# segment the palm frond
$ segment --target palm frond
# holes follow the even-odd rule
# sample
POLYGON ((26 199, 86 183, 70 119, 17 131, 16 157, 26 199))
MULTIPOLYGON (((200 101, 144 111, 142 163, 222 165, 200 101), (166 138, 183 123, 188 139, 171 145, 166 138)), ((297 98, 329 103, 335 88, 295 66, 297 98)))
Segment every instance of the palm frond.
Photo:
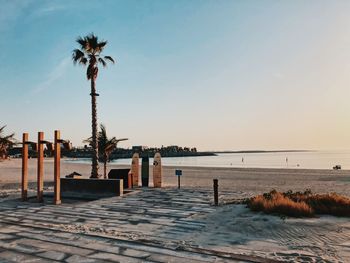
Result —
POLYGON ((86 65, 88 61, 86 57, 84 57, 80 59, 79 64, 86 65))
POLYGON ((108 60, 113 63, 115 63, 114 59, 110 56, 104 56, 104 59, 108 60))
POLYGON ((88 143, 91 147, 92 141, 92 137, 90 137, 88 138, 84 140, 83 139, 83 143, 88 143))
POLYGON ((0 130, 0 134, 3 132, 6 126, 7 125, 5 125, 1 127, 0 130))
POLYGON ((103 66, 104 67, 108 66, 107 65, 107 64, 102 58, 98 58, 98 60, 103 66))
POLYGON ((84 38, 83 38, 79 36, 76 40, 76 42, 80 45, 81 49, 86 50, 87 43, 86 40, 85 36, 84 38))
POLYGON ((112 143, 110 144, 109 144, 105 147, 104 151, 107 156, 108 156, 113 152, 116 147, 116 144, 112 143))
POLYGON ((7 135, 3 135, 4 130, 6 126, 7 125, 0 127, 0 157, 1 159, 4 155, 6 157, 10 148, 17 143, 16 139, 14 137, 15 134, 14 133, 7 135))
POLYGON ((73 49, 72 55, 72 59, 74 64, 79 63, 77 62, 82 63, 81 61, 85 58, 85 54, 80 50, 79 49, 75 49, 74 51, 73 49))
POLYGON ((98 48, 98 37, 93 34, 95 33, 93 33, 89 34, 89 35, 85 37, 86 42, 87 40, 88 51, 92 53, 95 53, 98 48))
POLYGON ((117 139, 116 142, 119 143, 119 142, 128 140, 128 138, 123 138, 121 139, 117 139))
POLYGON ((107 41, 102 41, 97 43, 96 52, 101 53, 106 45, 107 43, 107 41))

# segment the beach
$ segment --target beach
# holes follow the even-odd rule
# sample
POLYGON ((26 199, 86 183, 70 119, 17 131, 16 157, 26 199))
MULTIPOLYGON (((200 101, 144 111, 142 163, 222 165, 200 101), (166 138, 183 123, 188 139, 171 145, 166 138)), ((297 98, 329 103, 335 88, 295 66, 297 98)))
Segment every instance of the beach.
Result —
MULTIPOLYGON (((15 248, 12 252, 0 253, 0 258, 10 259, 26 254, 25 258, 38 258, 61 259, 66 258, 67 262, 79 260, 97 262, 97 259, 128 262, 142 262, 146 260, 161 262, 229 262, 349 262, 350 258, 350 223, 348 218, 329 216, 319 216, 312 218, 288 218, 252 212, 242 204, 236 204, 242 199, 274 189, 281 190, 303 191, 308 188, 317 193, 337 192, 349 197, 350 171, 290 169, 179 167, 163 166, 163 189, 139 188, 131 194, 88 202, 69 202, 64 200, 61 206, 52 206, 49 198, 45 200, 45 205, 38 205, 35 200, 24 203, 12 198, 20 195, 21 159, 0 162, 0 211, 0 237, 4 239, 0 244, 0 248, 15 248), (213 206, 212 184, 215 177, 219 180, 219 207, 213 206), (174 169, 182 169, 181 189, 177 189, 177 179, 174 169), (75 251, 65 244, 73 244, 75 251), (30 252, 24 250, 23 246, 31 248, 30 252), (115 246, 123 253, 115 253, 115 246), (57 251, 57 243, 61 251, 57 251)), ((88 178, 90 171, 90 165, 62 161, 61 172, 62 177, 75 171, 88 178)), ((48 183, 45 191, 52 191, 53 163, 52 159, 46 159, 44 164, 45 170, 44 181, 48 183)), ((31 195, 35 195, 36 159, 29 159, 29 178, 31 195)), ((110 164, 107 169, 128 167, 110 164)), ((150 168, 150 186, 152 186, 152 168, 150 168)))
MULTIPOLYGON (((163 181, 162 185, 165 187, 172 187, 177 186, 178 182, 175 173, 175 169, 181 169, 183 174, 181 177, 181 186, 187 187, 211 189, 214 177, 219 180, 219 189, 241 193, 242 197, 254 195, 275 189, 281 191, 293 190, 294 191, 303 191, 310 188, 312 192, 319 193, 325 193, 336 192, 336 193, 349 196, 350 176, 350 170, 296 169, 251 168, 231 168, 199 167, 163 166, 163 181)), ((0 185, 12 185, 16 183, 20 183, 21 177, 21 159, 13 159, 0 162, 0 185)), ((61 162, 61 178, 75 171, 83 175, 84 178, 89 178, 91 167, 88 163, 65 162, 64 158, 61 162)), ((44 164, 44 182, 53 182, 53 159, 46 158, 44 164)), ((36 182, 36 167, 37 163, 36 159, 29 159, 28 166, 28 178, 29 182, 36 182)), ((110 163, 107 167, 107 173, 110 169, 123 168, 128 168, 131 166, 125 165, 117 165, 110 163)), ((150 186, 153 186, 152 177, 152 165, 150 165, 150 186)), ((100 174, 103 170, 103 164, 100 164, 100 174)))

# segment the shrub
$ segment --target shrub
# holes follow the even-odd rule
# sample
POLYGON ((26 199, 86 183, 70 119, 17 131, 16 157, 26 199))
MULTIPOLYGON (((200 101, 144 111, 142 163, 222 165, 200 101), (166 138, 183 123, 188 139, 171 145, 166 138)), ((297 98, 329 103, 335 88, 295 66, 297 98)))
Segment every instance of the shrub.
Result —
POLYGON ((273 190, 267 193, 253 197, 247 201, 247 206, 254 211, 262 211, 269 214, 277 214, 294 217, 310 217, 315 215, 313 214, 328 214, 338 216, 350 216, 350 199, 348 198, 334 193, 330 194, 314 194, 308 189, 304 192, 295 192, 289 191, 282 193, 273 190))

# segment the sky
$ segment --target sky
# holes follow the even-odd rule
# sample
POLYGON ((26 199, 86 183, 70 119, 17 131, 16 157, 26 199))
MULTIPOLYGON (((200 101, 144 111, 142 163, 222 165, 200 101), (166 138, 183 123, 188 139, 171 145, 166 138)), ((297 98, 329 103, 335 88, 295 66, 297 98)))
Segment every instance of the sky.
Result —
POLYGON ((77 47, 76 38, 93 32, 102 40, 109 41, 103 54, 112 56, 118 63, 100 69, 96 87, 99 94, 97 108, 98 122, 105 124, 109 136, 130 139, 118 145, 126 148, 134 145, 157 146, 175 145, 195 147, 200 150, 213 150, 350 149, 350 1, 300 0, 281 1, 185 0, 126 0, 82 1, 0 0, 0 126, 7 125, 6 131, 15 133, 19 140, 23 132, 28 132, 31 140, 36 140, 38 131, 44 131, 46 139, 52 140, 54 130, 59 129, 64 139, 70 139, 76 147, 91 135, 91 112, 90 85, 86 78, 84 67, 72 63, 72 51, 77 47))

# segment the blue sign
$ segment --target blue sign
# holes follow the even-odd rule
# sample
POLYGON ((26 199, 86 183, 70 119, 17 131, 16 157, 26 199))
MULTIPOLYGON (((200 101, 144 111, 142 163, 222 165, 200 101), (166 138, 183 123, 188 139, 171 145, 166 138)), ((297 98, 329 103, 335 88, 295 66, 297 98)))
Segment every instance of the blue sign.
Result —
POLYGON ((178 176, 182 176, 182 170, 177 170, 179 169, 175 170, 175 175, 178 176))

